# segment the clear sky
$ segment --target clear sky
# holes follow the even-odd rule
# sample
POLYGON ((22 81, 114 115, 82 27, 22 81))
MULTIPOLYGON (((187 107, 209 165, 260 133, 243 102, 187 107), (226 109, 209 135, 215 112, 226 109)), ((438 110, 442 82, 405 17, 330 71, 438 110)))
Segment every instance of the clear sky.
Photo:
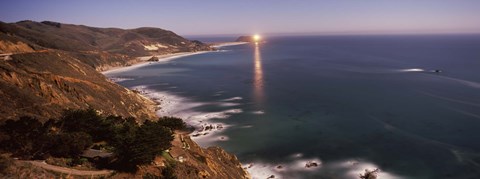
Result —
POLYGON ((480 0, 237 0, 170 0, 166 1, 158 0, 79 0, 75 1, 63 0, 0 0, 0 21, 9 22, 28 20, 42 21, 46 20, 100 27, 134 28, 147 26, 164 28, 183 35, 221 34, 278 33, 323 34, 362 34, 391 33, 480 33, 480 0))

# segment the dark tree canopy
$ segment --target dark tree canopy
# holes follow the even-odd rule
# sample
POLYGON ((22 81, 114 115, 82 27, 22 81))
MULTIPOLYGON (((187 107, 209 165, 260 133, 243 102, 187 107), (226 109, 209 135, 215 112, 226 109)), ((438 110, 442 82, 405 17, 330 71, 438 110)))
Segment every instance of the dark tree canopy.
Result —
POLYGON ((117 129, 116 135, 113 139, 112 144, 115 149, 115 153, 118 154, 120 161, 124 164, 123 167, 128 170, 133 169, 138 165, 147 164, 154 160, 155 156, 159 155, 162 151, 167 149, 171 147, 171 142, 173 139, 173 134, 171 130, 163 126, 157 122, 146 121, 144 124, 138 127, 130 124, 129 125, 125 125, 121 128, 117 129))
POLYGON ((181 119, 172 117, 163 117, 156 121, 146 120, 143 124, 139 124, 135 118, 124 118, 120 116, 114 116, 102 117, 93 109, 86 110, 73 110, 65 111, 63 115, 57 120, 52 119, 42 124, 37 119, 29 117, 22 117, 18 120, 9 120, 0 126, 2 136, 7 136, 0 138, 1 149, 12 152, 15 156, 20 156, 27 159, 36 158, 43 158, 47 156, 77 158, 82 154, 84 150, 92 146, 94 142, 105 142, 112 150, 116 159, 116 165, 121 169, 132 171, 136 170, 138 165, 147 164, 151 162, 165 150, 171 148, 171 141, 174 139, 172 130, 185 129, 185 124, 181 119))
POLYGON ((174 117, 164 116, 159 118, 158 123, 163 126, 167 127, 173 130, 181 130, 186 128, 186 124, 185 123, 182 119, 174 117))

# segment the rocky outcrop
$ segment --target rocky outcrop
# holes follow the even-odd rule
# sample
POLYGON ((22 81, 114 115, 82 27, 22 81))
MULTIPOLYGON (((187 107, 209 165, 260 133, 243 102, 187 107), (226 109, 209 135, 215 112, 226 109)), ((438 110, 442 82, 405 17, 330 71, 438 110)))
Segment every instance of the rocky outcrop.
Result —
POLYGON ((204 149, 200 147, 188 137, 185 137, 184 140, 190 147, 190 149, 185 149, 184 162, 177 164, 177 168, 176 173, 179 178, 216 178, 220 179, 227 178, 235 178, 240 179, 245 178, 249 178, 248 174, 242 167, 239 161, 236 156, 228 153, 219 147, 211 147, 204 149), (194 168, 195 173, 191 171, 191 168, 194 168))
POLYGON ((134 174, 120 173, 116 175, 112 176, 112 178, 144 178, 148 176, 158 177, 163 178, 162 174, 167 165, 174 165, 174 175, 178 178, 192 178, 227 179, 229 178, 234 179, 247 179, 252 177, 244 170, 236 156, 228 153, 219 147, 210 147, 206 149, 200 147, 186 135, 176 133, 176 138, 172 144, 173 145, 170 151, 171 156, 174 160, 174 161, 166 159, 162 157, 157 157, 157 158, 153 165, 141 166, 139 170, 134 174), (183 142, 180 142, 179 136, 181 136, 183 142))
POLYGON ((15 43, 8 41, 6 41, 0 40, 0 53, 15 53, 28 52, 32 52, 34 51, 30 46, 25 43, 19 41, 15 43))

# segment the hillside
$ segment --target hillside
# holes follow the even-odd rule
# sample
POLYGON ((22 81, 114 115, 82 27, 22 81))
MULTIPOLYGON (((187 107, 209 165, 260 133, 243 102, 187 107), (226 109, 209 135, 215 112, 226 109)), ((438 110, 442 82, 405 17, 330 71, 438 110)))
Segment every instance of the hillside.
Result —
POLYGON ((140 119, 153 116, 154 107, 152 102, 114 83, 110 82, 101 74, 68 53, 54 50, 32 52, 10 55, 11 60, 0 60, 0 112, 3 114, 0 119, 16 118, 23 115, 35 116, 43 120, 57 116, 65 109, 93 108, 111 114, 136 117, 140 119))
MULTIPOLYGON (((16 23, 0 23, 0 114, 0 124, 9 119, 17 120, 22 116, 32 116, 43 122, 52 118, 58 118, 65 109, 96 109, 100 115, 118 115, 126 117, 133 117, 140 121, 157 118, 154 112, 157 104, 135 92, 127 89, 112 82, 98 72, 112 67, 123 66, 138 62, 138 56, 146 56, 160 54, 206 50, 212 50, 212 48, 197 41, 189 41, 172 32, 156 28, 141 28, 128 30, 113 28, 99 28, 50 22, 43 22, 24 21, 16 23)), ((185 158, 186 162, 178 162, 174 172, 179 178, 248 178, 248 174, 244 171, 236 157, 217 147, 202 149, 187 137, 182 137, 182 141, 178 142, 178 133, 171 149, 185 158), (192 148, 186 149, 182 146, 186 143, 192 148)), ((34 177, 46 177, 59 176, 58 170, 53 172, 33 165, 28 161, 14 160, 2 157, 0 161, 0 177, 12 178, 29 176, 34 177)), ((151 165, 141 166, 139 171, 132 173, 125 173, 119 172, 108 177, 117 178, 138 178, 160 176, 166 170, 164 157, 158 156, 159 161, 163 165, 151 165)), ((73 178, 82 177, 68 175, 73 178)))
MULTIPOLYGON (((39 22, 29 21, 22 21, 15 23, 8 23, 0 22, 0 37, 11 41, 20 42, 38 50, 43 49, 54 49, 71 52, 85 63, 99 70, 103 66, 125 66, 136 62, 136 57, 174 53, 182 52, 203 51, 213 50, 211 47, 198 41, 190 41, 170 31, 164 30, 159 28, 145 27, 134 29, 104 28, 91 27, 80 25, 65 24, 48 21, 39 22)), ((5 53, 13 51, 0 47, 0 53, 5 53)))
POLYGON ((170 31, 157 28, 140 28, 128 30, 113 28, 97 28, 80 25, 63 24, 49 21, 40 22, 28 21, 21 21, 16 23, 0 23, 0 101, 2 114, 0 121, 22 115, 33 115, 43 120, 52 117, 58 116, 63 109, 93 108, 109 114, 135 117, 140 119, 153 116, 153 102, 146 99, 114 83, 110 82, 101 74, 96 72, 119 66, 127 66, 139 61, 138 56, 143 56, 190 51, 211 50, 211 47, 201 43, 187 40, 170 31))

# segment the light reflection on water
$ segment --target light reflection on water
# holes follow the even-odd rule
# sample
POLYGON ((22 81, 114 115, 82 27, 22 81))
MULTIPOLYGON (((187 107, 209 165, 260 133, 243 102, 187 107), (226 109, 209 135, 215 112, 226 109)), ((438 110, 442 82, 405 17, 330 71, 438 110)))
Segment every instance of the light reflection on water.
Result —
POLYGON ((254 100, 256 104, 262 106, 264 101, 264 77, 262 65, 262 60, 261 55, 260 48, 258 43, 255 44, 254 59, 254 78, 253 83, 254 91, 253 89, 254 100))

